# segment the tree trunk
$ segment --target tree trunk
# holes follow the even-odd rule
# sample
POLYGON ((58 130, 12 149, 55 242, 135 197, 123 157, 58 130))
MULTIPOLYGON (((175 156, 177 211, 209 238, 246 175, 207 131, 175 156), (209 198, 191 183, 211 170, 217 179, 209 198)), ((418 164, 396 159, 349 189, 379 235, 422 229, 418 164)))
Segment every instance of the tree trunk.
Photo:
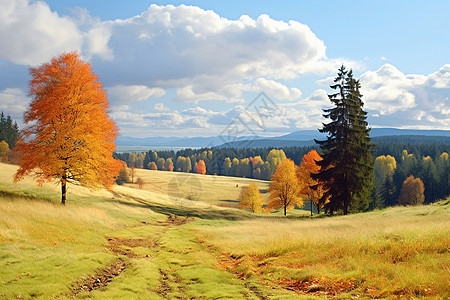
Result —
POLYGON ((66 187, 67 181, 66 176, 63 176, 61 179, 61 191, 62 195, 61 202, 62 205, 65 205, 66 199, 66 187))
POLYGON ((310 201, 310 206, 311 216, 313 216, 313 204, 311 200, 310 201))
POLYGON ((284 206, 284 216, 286 216, 286 212, 287 208, 288 207, 284 206))

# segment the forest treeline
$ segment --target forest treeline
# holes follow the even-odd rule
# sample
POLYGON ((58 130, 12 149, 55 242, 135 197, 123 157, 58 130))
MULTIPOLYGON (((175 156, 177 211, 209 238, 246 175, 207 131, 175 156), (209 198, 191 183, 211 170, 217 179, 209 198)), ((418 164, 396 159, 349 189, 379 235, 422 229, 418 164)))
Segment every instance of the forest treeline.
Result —
POLYGON ((5 115, 2 111, 0 114, 0 162, 6 162, 11 160, 11 149, 15 147, 17 140, 19 136, 19 131, 18 126, 16 122, 12 120, 11 116, 5 115))
MULTIPOLYGON (((251 178, 265 180, 270 180, 277 168, 279 163, 285 158, 293 160, 296 165, 300 164, 304 155, 312 150, 322 151, 317 147, 290 147, 278 149, 253 149, 213 148, 173 150, 153 151, 138 153, 114 153, 114 157, 125 162, 129 168, 137 168, 154 169, 166 171, 185 172, 195 173, 197 163, 201 160, 205 162, 206 174, 251 178)), ((424 144, 382 143, 376 143, 373 149, 374 164, 375 170, 374 187, 371 197, 370 208, 378 208, 397 204, 397 200, 399 196, 403 182, 411 175, 422 180, 425 187, 425 203, 430 203, 450 195, 450 164, 448 158, 450 151, 450 145, 442 144, 424 144), (395 167, 392 166, 388 176, 382 166, 380 156, 391 156, 395 162, 395 167)))

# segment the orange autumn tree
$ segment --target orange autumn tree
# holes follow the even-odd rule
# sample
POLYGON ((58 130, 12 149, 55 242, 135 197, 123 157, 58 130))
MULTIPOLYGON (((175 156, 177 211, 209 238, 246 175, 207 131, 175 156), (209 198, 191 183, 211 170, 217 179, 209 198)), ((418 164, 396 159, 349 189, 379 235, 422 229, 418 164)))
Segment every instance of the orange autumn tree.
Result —
POLYGON ((268 190, 270 194, 269 198, 270 200, 267 209, 270 210, 281 207, 284 209, 284 214, 286 217, 286 211, 292 209, 296 206, 301 207, 303 206, 303 198, 300 194, 302 189, 296 175, 296 165, 291 159, 283 159, 280 163, 271 179, 270 186, 268 190))
POLYGON ((398 199, 398 203, 404 205, 417 205, 423 203, 425 198, 424 193, 425 190, 423 182, 420 178, 416 178, 412 175, 404 180, 401 190, 400 195, 398 199))
MULTIPOLYGON (((321 209, 326 203, 322 199, 325 189, 324 184, 318 180, 312 178, 310 174, 318 174, 322 168, 316 163, 322 160, 322 157, 318 154, 316 150, 312 150, 303 156, 302 161, 296 172, 297 177, 302 187, 301 194, 311 201, 311 203, 315 205, 319 214, 321 209)), ((311 216, 312 214, 312 204, 311 206, 311 216)))
POLYGON ((40 184, 46 181, 58 180, 61 184, 62 204, 66 202, 67 181, 94 189, 102 187, 110 188, 122 166, 120 162, 112 157, 115 146, 114 142, 118 134, 118 129, 113 121, 109 117, 107 96, 96 76, 93 72, 89 63, 83 61, 76 52, 63 54, 36 68, 30 68, 31 78, 29 95, 33 98, 24 116, 25 127, 22 131, 23 142, 19 143, 18 150, 20 167, 13 178, 16 183, 27 175, 35 177, 40 184))
POLYGON ((198 174, 206 174, 206 166, 204 161, 203 160, 199 160, 195 168, 195 172, 198 174))

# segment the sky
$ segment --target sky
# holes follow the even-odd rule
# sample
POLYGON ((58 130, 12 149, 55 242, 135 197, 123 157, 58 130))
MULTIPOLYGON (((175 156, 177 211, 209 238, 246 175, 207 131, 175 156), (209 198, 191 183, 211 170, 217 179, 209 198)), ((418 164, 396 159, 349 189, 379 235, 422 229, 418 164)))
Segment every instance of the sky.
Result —
POLYGON ((299 130, 320 128, 325 121, 322 109, 332 107, 326 93, 333 93, 329 86, 342 63, 359 79, 370 126, 423 129, 450 129, 450 17, 450 1, 387 1, 339 1, 303 1, 295 0, 265 1, 178 1, 64 0, 31 1, 27 0, 0 0, 0 111, 12 116, 22 126, 22 117, 32 99, 28 96, 29 68, 38 66, 65 52, 78 51, 84 60, 89 61, 107 93, 110 104, 110 117, 116 121, 123 136, 139 137, 174 136, 178 137, 215 136, 223 134, 277 136, 299 130))

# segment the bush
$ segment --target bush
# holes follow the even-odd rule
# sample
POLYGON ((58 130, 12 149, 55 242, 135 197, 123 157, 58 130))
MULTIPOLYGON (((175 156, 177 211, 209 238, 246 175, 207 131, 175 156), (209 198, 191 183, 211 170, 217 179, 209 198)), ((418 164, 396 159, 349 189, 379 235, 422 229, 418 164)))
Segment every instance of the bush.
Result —
POLYGON ((422 180, 419 178, 415 178, 411 174, 403 183, 398 201, 399 204, 408 205, 417 205, 423 203, 425 198, 424 193, 425 189, 422 180))

